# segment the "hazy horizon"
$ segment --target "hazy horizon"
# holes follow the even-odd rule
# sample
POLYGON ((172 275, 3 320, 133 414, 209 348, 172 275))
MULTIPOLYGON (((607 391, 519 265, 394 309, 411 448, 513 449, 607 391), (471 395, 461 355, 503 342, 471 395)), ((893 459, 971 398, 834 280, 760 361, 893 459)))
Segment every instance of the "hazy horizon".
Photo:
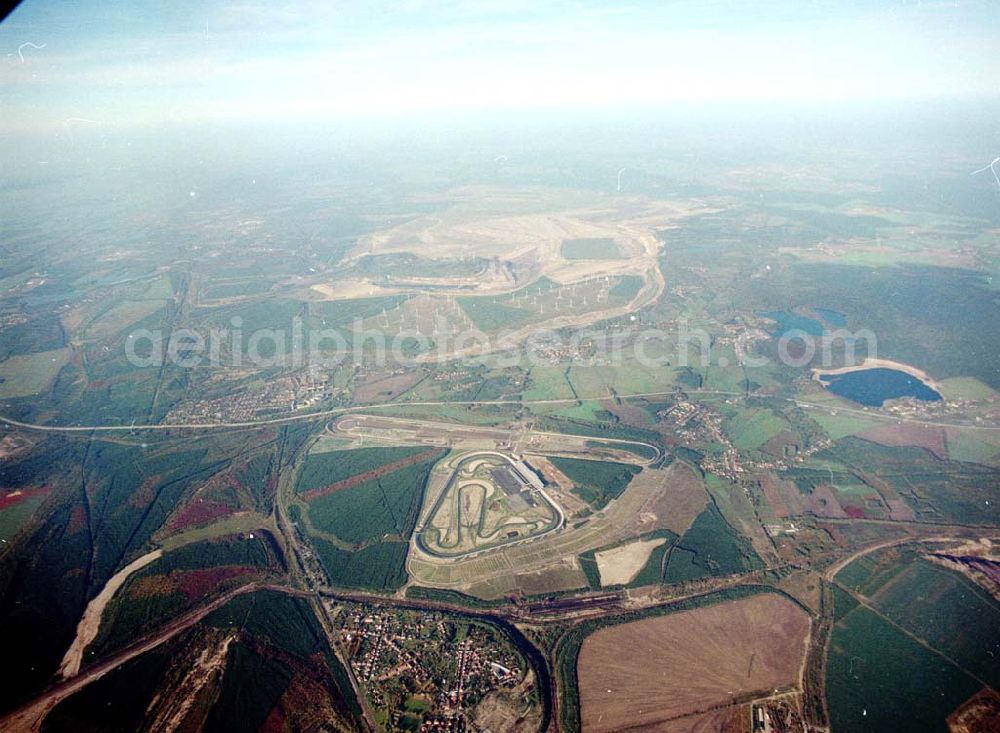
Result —
POLYGON ((606 3, 559 3, 542 9, 529 4, 479 2, 382 4, 378 5, 219 3, 50 4, 25 1, 0 26, 3 58, 1 131, 51 130, 98 125, 119 127, 136 124, 355 121, 404 122, 411 117, 440 121, 454 116, 607 113, 735 103, 751 105, 794 104, 837 110, 843 105, 955 100, 994 101, 1000 88, 1000 62, 991 51, 1000 20, 988 3, 782 2, 748 5, 740 3, 631 3, 618 8, 606 3))

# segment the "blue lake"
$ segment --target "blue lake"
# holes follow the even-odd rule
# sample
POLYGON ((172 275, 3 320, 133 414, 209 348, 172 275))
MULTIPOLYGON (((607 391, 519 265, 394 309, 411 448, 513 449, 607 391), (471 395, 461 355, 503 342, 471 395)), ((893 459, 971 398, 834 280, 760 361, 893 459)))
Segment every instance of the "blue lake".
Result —
POLYGON ((863 405, 877 407, 882 405, 886 400, 904 397, 911 397, 925 401, 940 401, 942 396, 919 379, 901 371, 885 368, 873 368, 836 375, 823 375, 819 378, 829 390, 837 395, 863 405))
POLYGON ((761 314, 776 321, 777 325, 772 334, 779 337, 790 331, 799 330, 809 335, 819 337, 823 335, 824 328, 822 323, 816 319, 800 315, 790 311, 770 311, 761 314))
POLYGON ((811 336, 818 337, 822 336, 826 327, 835 328, 844 328, 847 324, 847 317, 842 312, 824 308, 810 308, 808 315, 803 315, 790 311, 767 311, 760 314, 776 321, 777 325, 771 333, 779 338, 789 331, 800 330, 811 336))
POLYGON ((826 323, 835 328, 843 328, 847 326, 847 320, 845 314, 830 309, 822 308, 813 308, 812 312, 819 317, 826 323))

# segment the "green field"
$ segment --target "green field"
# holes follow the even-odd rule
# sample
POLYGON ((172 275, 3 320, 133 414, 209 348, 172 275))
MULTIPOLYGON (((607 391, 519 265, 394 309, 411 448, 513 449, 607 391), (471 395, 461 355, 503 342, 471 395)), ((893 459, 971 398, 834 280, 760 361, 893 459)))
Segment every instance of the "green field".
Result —
MULTIPOLYGON (((626 425, 614 420, 588 421, 563 417, 556 415, 539 415, 537 423, 538 429, 549 432, 556 432, 598 438, 607 438, 634 441, 656 445, 660 443, 659 433, 626 425)), ((619 447, 648 460, 656 457, 655 449, 641 445, 631 445, 623 444, 619 447)))
POLYGON ((376 447, 347 450, 325 451, 312 451, 304 463, 296 483, 296 493, 302 493, 333 484, 376 469, 396 461, 424 452, 426 448, 416 447, 376 447))
POLYGON ((841 412, 833 414, 827 411, 817 410, 810 410, 808 414, 828 435, 834 441, 842 438, 860 433, 881 423, 880 422, 852 414, 846 414, 841 412))
POLYGON ((947 730, 943 720, 962 703, 981 688, 980 684, 953 665, 863 607, 858 607, 849 611, 834 628, 826 670, 826 693, 832 730, 844 733, 882 733, 886 731, 906 731, 910 733, 941 733, 947 730))
POLYGON ((528 322, 535 316, 532 312, 522 308, 505 305, 494 298, 486 297, 460 297, 455 299, 477 328, 485 332, 491 332, 503 329, 513 329, 528 322))
POLYGON ((318 497, 308 503, 308 516, 311 527, 316 530, 334 535, 340 540, 353 545, 382 540, 388 536, 406 540, 413 531, 420 505, 424 487, 431 469, 438 457, 408 466, 380 477, 318 497))
POLYGON ((892 547, 869 553, 853 561, 839 571, 835 578, 837 582, 856 592, 868 597, 872 597, 903 570, 909 562, 918 557, 921 550, 919 546, 898 548, 892 547))
POLYGON ((28 497, 0 511, 0 539, 10 542, 21 528, 25 525, 44 500, 45 496, 37 495, 28 497))
MULTIPOLYGON (((572 399, 576 399, 577 395, 567 377, 568 367, 560 366, 540 366, 533 367, 529 373, 527 385, 523 395, 523 400, 572 399)), ((592 408, 589 414, 593 415, 592 408)))
POLYGON ((1000 667, 995 656, 1000 648, 1000 603, 981 588, 960 574, 925 560, 912 561, 892 582, 886 584, 874 599, 875 606, 894 621, 944 653, 960 666, 996 688, 1000 686, 1000 667))
POLYGON ((448 278, 471 277, 481 273, 489 265, 489 260, 482 257, 464 257, 460 259, 443 259, 422 257, 409 252, 399 252, 373 255, 369 254, 358 258, 354 266, 360 273, 381 279, 387 276, 406 278, 448 278))
MULTIPOLYGON (((234 323, 239 323, 242 334, 241 347, 245 352, 252 334, 257 331, 269 329, 277 331, 283 338, 277 338, 280 352, 290 347, 293 319, 302 316, 306 310, 305 304, 295 300, 267 298, 259 300, 220 307, 204 308, 195 311, 194 315, 203 327, 215 327, 228 330, 235 329, 234 323)), ((268 357, 271 353, 264 353, 266 348, 271 345, 271 340, 265 338, 260 341, 261 356, 268 357)))
POLYGON ((336 586, 359 588, 378 591, 392 592, 401 587, 407 580, 405 562, 408 546, 405 542, 383 542, 370 545, 360 550, 352 551, 344 550, 320 538, 313 538, 313 544, 332 584, 336 586))
MULTIPOLYGON (((669 369, 658 368, 652 365, 643 365, 626 353, 620 363, 614 367, 597 365, 573 364, 569 369, 568 376, 576 392, 580 397, 595 398, 604 398, 611 388, 620 394, 629 394, 661 391, 667 389, 671 386, 672 375, 669 369)), ((653 343, 644 348, 650 359, 661 356, 656 352, 659 344, 653 343)))
POLYGON ((0 332, 0 362, 10 356, 57 350, 65 346, 65 338, 59 318, 54 316, 48 316, 4 327, 0 332))
POLYGON ((969 431, 961 430, 948 431, 947 449, 948 457, 952 460, 996 466, 1000 462, 1000 445, 982 440, 972 435, 969 431))
POLYGON ((574 492, 595 509, 601 509, 609 502, 620 495, 634 476, 640 471, 638 467, 626 464, 555 457, 550 457, 551 462, 575 484, 574 492))
POLYGON ((269 291, 276 281, 258 278, 234 281, 219 281, 210 283, 201 293, 203 299, 223 299, 259 295, 269 291))
POLYGON ((344 326, 351 324, 355 319, 364 320, 379 315, 384 311, 388 312, 399 307, 408 300, 409 296, 394 296, 363 298, 334 301, 322 301, 310 303, 309 308, 310 317, 321 327, 344 326))
POLYGON ((727 421, 725 428, 735 447, 740 450, 756 450, 769 440, 784 430, 788 428, 788 423, 784 418, 766 409, 760 410, 741 410, 734 417, 727 421))
POLYGON ((114 335, 131 325, 139 322, 155 313, 167 305, 168 301, 164 299, 154 299, 150 300, 123 300, 101 314, 87 327, 86 334, 87 338, 104 339, 114 335))
MULTIPOLYGON (((698 369, 692 369, 692 376, 700 373, 703 388, 710 391, 716 391, 730 393, 741 393, 746 391, 745 382, 746 375, 743 368, 738 364, 735 349, 731 344, 716 343, 712 346, 706 362, 702 362, 698 369)), ((702 346, 697 340, 693 340, 689 346, 691 353, 691 359, 697 363, 701 362, 702 346)), ((696 378, 689 378, 684 381, 695 382, 696 378)))
POLYGON ((684 582, 714 575, 726 575, 761 568, 763 564, 748 540, 737 533, 725 520, 713 503, 700 514, 670 552, 664 575, 664 581, 668 583, 684 582))
POLYGON ((552 407, 551 411, 547 411, 543 408, 537 405, 533 411, 536 414, 547 414, 579 421, 596 422, 602 420, 604 411, 597 402, 591 401, 580 401, 552 407))
POLYGON ((921 545, 875 551, 849 564, 838 573, 835 581, 869 598, 874 610, 860 606, 848 593, 835 586, 835 620, 827 674, 827 692, 833 729, 849 731, 878 731, 892 729, 922 731, 945 731, 943 721, 954 709, 986 683, 996 687, 1000 682, 1000 668, 994 660, 1000 645, 1000 602, 962 575, 921 558, 921 545))
POLYGON ((627 301, 631 301, 640 291, 644 282, 642 277, 634 275, 626 275, 621 277, 609 291, 609 296, 627 301))
POLYGON ((50 351, 12 356, 0 363, 0 399, 24 397, 41 393, 47 390, 56 378, 60 370, 69 360, 71 353, 69 348, 50 351))
POLYGON ((976 401, 993 399, 998 395, 997 391, 991 388, 979 380, 971 377, 952 377, 939 382, 940 391, 946 399, 953 400, 976 400, 976 401))
POLYGON ((812 461, 834 461, 884 481, 899 493, 919 519, 926 521, 950 520, 959 523, 977 525, 1000 525, 1000 470, 978 464, 953 461, 941 461, 924 449, 913 447, 888 447, 849 436, 839 441, 831 448, 814 455, 812 461))

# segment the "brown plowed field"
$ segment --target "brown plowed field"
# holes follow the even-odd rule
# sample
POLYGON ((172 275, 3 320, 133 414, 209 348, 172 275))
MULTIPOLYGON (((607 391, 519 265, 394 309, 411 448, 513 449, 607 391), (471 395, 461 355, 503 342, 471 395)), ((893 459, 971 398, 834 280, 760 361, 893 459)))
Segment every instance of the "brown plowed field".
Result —
POLYGON ((630 729, 649 731, 676 731, 679 719, 717 708, 753 693, 769 694, 776 688, 799 684, 800 667, 806 650, 810 622, 807 614, 792 602, 774 593, 601 629, 583 641, 578 668, 583 733, 608 733, 630 729))
POLYGON ((656 528, 666 528, 679 535, 683 534, 707 505, 708 497, 702 480, 693 470, 680 462, 676 462, 666 469, 646 469, 633 479, 628 490, 650 496, 650 500, 643 506, 643 512, 656 518, 656 528))
POLYGON ((924 448, 932 453, 938 458, 943 460, 947 460, 947 453, 944 429, 940 427, 922 425, 917 423, 903 423, 901 424, 882 424, 869 429, 859 434, 858 437, 883 445, 892 447, 907 446, 914 446, 924 448))

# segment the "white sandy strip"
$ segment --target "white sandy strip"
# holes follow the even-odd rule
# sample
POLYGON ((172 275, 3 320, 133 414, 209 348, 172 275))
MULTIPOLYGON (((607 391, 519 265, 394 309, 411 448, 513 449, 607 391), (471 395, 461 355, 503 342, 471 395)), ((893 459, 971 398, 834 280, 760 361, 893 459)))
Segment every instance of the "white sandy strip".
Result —
POLYGON ((842 367, 835 369, 813 369, 813 378, 819 381, 821 376, 831 376, 876 368, 886 368, 904 372, 922 381, 937 392, 941 389, 934 380, 924 371, 912 366, 891 360, 866 358, 860 365, 842 367))
POLYGON ((65 679, 76 676, 80 670, 85 649, 96 637, 100 627, 100 622, 104 609, 129 576, 162 556, 162 549, 156 549, 137 559, 110 578, 100 592, 89 602, 77 627, 75 639, 66 653, 59 668, 59 674, 65 679))

